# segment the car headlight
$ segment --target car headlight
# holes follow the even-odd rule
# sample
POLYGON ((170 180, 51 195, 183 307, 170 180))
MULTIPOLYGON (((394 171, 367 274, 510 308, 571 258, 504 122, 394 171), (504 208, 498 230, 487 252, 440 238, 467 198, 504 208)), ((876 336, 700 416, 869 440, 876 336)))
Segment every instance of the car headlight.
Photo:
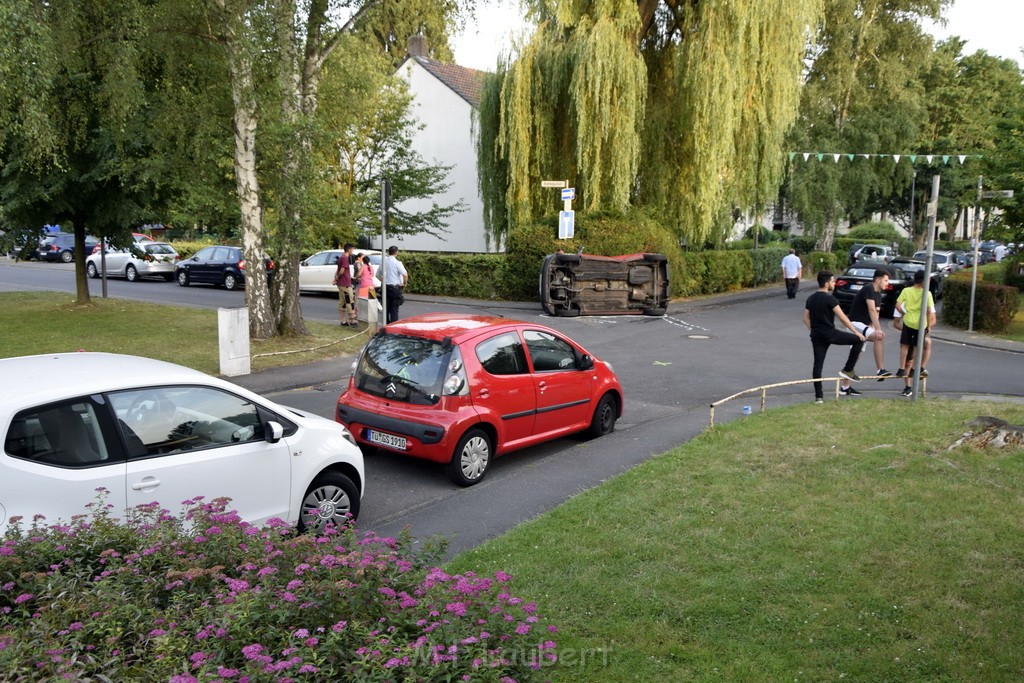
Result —
POLYGON ((358 448, 358 445, 354 437, 350 431, 347 427, 342 426, 342 434, 345 439, 358 448))

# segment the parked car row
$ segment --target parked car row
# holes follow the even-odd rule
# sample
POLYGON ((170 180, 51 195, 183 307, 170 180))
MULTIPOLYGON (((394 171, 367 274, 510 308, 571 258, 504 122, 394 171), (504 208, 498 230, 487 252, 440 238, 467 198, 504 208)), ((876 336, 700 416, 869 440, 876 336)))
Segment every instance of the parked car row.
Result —
MULTIPOLYGON (((879 313, 881 317, 892 317, 899 294, 907 287, 913 286, 914 273, 927 267, 925 260, 902 257, 895 257, 887 264, 859 261, 836 277, 834 294, 844 311, 848 313, 858 292, 864 287, 871 286, 875 271, 881 270, 889 274, 889 284, 882 294, 882 299, 879 313)), ((935 299, 941 299, 946 279, 949 273, 943 270, 943 266, 933 262, 929 289, 935 299)))

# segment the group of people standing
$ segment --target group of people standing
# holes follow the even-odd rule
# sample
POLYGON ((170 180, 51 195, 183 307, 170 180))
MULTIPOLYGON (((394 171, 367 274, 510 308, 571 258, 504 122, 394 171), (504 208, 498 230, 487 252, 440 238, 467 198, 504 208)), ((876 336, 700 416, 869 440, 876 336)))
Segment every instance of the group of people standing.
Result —
MULTIPOLYGON (((862 380, 854 369, 866 342, 872 342, 877 381, 893 375, 885 369, 884 356, 885 333, 880 320, 882 293, 889 287, 889 273, 882 269, 875 269, 871 285, 860 288, 851 306, 849 317, 844 313, 834 295, 835 277, 831 272, 823 271, 817 274, 818 289, 807 298, 802 319, 810 334, 813 351, 812 379, 820 379, 828 349, 831 345, 851 346, 845 365, 840 372, 840 394, 850 396, 862 394, 850 384, 862 380), (849 332, 835 327, 836 317, 849 332)), ((912 383, 917 344, 924 343, 920 376, 928 377, 927 365, 931 352, 930 328, 936 324, 935 304, 931 292, 924 292, 924 271, 914 273, 914 285, 904 289, 897 299, 894 312, 894 327, 900 331, 900 365, 895 376, 904 378, 903 396, 913 397, 912 383), (926 306, 926 324, 922 342, 919 328, 922 306, 926 306)), ((792 248, 782 264, 788 298, 795 298, 802 267, 792 248)), ((813 382, 816 404, 824 401, 822 381, 813 382)))
MULTIPOLYGON (((339 292, 339 311, 341 319, 341 326, 358 326, 356 306, 356 297, 376 300, 376 290, 374 286, 375 269, 368 254, 354 253, 354 244, 346 243, 343 247, 343 254, 339 256, 333 281, 339 292)), ((387 305, 386 324, 398 320, 400 307, 404 300, 404 289, 408 280, 408 274, 402 262, 397 258, 398 248, 392 244, 382 262, 387 305)))

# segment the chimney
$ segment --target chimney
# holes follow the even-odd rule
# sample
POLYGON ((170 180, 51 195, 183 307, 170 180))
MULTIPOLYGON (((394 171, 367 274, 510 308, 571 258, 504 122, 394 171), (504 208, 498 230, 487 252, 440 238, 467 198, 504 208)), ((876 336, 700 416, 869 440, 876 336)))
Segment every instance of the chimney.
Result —
POLYGON ((427 51, 427 43, 426 38, 420 33, 418 33, 409 37, 407 43, 407 54, 411 57, 421 57, 425 58, 428 56, 427 51))

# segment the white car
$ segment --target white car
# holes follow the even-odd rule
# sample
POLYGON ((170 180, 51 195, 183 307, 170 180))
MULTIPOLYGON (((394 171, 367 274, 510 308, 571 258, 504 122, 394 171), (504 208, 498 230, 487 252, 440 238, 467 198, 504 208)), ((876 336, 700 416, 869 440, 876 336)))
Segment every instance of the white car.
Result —
MULTIPOLYGON (((180 257, 171 245, 162 242, 148 241, 138 241, 133 245, 124 249, 108 249, 105 256, 105 265, 107 277, 124 277, 129 281, 135 282, 142 277, 159 277, 168 282, 174 280, 174 271, 180 257)), ((100 278, 104 265, 103 256, 98 249, 86 258, 87 275, 91 278, 100 278)))
POLYGON ((115 515, 139 505, 155 503, 177 515, 184 501, 203 496, 206 502, 223 496, 231 499, 228 507, 255 525, 274 517, 297 524, 299 528, 316 530, 357 517, 364 486, 363 457, 348 429, 334 421, 274 403, 233 384, 175 364, 134 356, 100 353, 67 353, 0 359, 0 373, 5 386, 25 388, 0 393, 0 429, 4 446, 0 459, 0 536, 13 516, 23 516, 26 526, 40 513, 49 525, 87 512, 86 506, 97 499, 97 489, 104 488, 115 515))
MULTIPOLYGON (((336 270, 338 258, 343 254, 343 250, 326 250, 314 254, 300 263, 299 272, 299 291, 337 293, 337 288, 333 283, 334 274, 336 270)), ((353 254, 363 253, 370 256, 374 271, 373 285, 376 289, 381 285, 378 274, 381 257, 380 252, 375 250, 354 250, 353 254)))

